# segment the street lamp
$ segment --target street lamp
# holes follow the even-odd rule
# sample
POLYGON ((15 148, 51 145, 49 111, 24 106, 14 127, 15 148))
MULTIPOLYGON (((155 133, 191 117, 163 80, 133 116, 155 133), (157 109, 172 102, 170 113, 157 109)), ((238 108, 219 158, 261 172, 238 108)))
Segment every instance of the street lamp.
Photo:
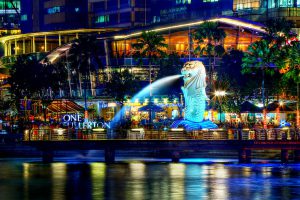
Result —
POLYGON ((226 91, 222 90, 218 90, 214 92, 214 93, 217 98, 219 102, 219 112, 220 120, 219 120, 221 124, 221 117, 222 109, 221 111, 222 107, 221 109, 222 101, 222 97, 226 96, 226 91))

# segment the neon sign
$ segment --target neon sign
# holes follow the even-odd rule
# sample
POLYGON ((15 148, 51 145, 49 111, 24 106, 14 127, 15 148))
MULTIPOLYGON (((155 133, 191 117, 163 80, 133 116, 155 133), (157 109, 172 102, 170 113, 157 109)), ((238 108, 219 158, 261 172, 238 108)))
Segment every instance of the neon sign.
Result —
POLYGON ((110 123, 103 122, 89 121, 85 121, 81 118, 80 114, 66 114, 62 116, 62 123, 67 126, 71 126, 75 128, 82 129, 88 128, 86 129, 101 128, 105 129, 108 128, 109 130, 110 126, 110 123))

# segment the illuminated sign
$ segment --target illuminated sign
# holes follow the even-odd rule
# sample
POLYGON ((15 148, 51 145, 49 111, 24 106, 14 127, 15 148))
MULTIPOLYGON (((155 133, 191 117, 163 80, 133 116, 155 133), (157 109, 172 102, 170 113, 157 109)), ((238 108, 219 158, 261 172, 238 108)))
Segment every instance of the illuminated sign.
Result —
POLYGON ((109 130, 110 126, 110 123, 103 122, 89 121, 85 121, 81 118, 80 114, 66 114, 62 116, 62 123, 67 126, 71 126, 75 128, 82 129, 88 128, 86 129, 101 128, 105 129, 108 128, 109 130))

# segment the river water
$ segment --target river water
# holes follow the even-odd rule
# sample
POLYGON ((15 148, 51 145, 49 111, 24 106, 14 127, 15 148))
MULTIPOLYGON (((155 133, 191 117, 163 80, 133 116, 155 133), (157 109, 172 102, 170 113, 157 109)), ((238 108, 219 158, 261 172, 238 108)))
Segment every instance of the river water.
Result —
POLYGON ((44 164, 33 159, 2 159, 0 162, 0 200, 24 199, 28 200, 37 199, 41 199, 45 200, 50 199, 60 200, 65 199, 131 199, 129 200, 153 199, 157 200, 164 199, 180 200, 181 199, 211 199, 215 200, 220 199, 255 199, 259 200, 270 199, 300 199, 300 165, 294 164, 275 164, 267 163, 247 164, 243 165, 232 162, 226 163, 220 163, 213 161, 197 159, 185 160, 180 163, 173 163, 162 160, 131 161, 119 162, 112 164, 107 164, 93 161, 87 162, 78 162, 66 160, 49 164, 44 164))

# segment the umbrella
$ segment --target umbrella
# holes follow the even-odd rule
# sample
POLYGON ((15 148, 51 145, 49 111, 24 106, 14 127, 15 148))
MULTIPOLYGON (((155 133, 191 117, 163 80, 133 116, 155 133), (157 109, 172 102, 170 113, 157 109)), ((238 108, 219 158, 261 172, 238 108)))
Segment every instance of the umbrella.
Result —
POLYGON ((277 101, 275 101, 271 103, 267 106, 266 110, 267 108, 267 111, 272 112, 272 111, 276 111, 276 110, 278 107, 280 112, 285 112, 294 111, 293 109, 285 105, 279 105, 281 104, 277 101))
POLYGON ((246 112, 251 113, 258 113, 262 112, 262 109, 256 106, 248 101, 245 101, 245 102, 241 104, 241 113, 248 113, 246 112))
POLYGON ((163 108, 160 107, 152 103, 149 103, 149 104, 138 109, 138 111, 144 112, 148 111, 155 112, 160 112, 164 111, 163 108))

